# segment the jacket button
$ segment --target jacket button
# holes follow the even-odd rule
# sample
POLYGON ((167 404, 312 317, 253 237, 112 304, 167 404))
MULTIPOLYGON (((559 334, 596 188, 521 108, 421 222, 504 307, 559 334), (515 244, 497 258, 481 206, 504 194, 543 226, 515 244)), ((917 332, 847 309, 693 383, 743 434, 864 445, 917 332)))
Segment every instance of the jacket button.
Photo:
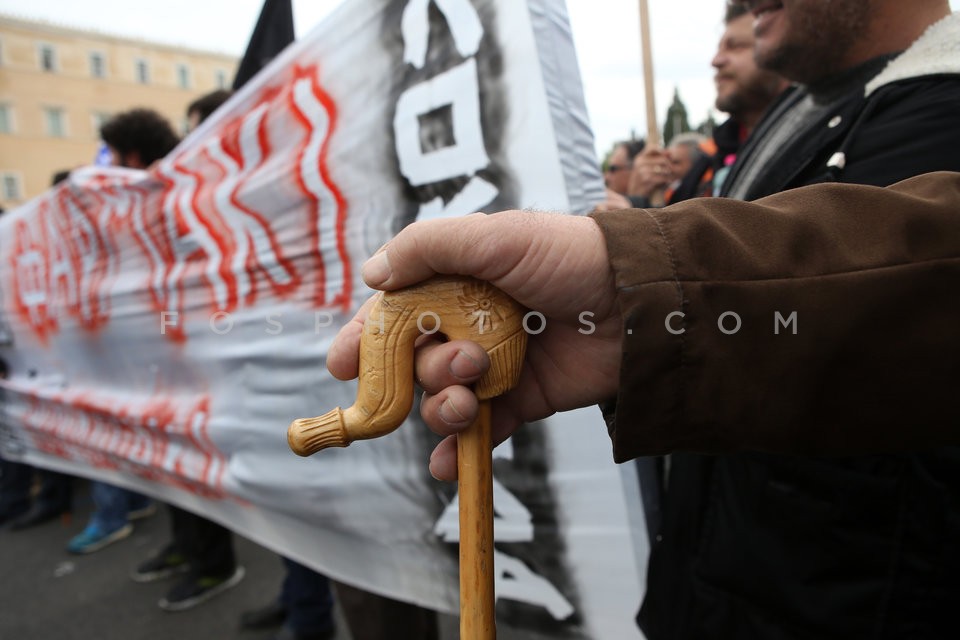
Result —
POLYGON ((838 126, 842 121, 842 117, 838 115, 831 118, 827 125, 830 128, 834 128, 838 126))

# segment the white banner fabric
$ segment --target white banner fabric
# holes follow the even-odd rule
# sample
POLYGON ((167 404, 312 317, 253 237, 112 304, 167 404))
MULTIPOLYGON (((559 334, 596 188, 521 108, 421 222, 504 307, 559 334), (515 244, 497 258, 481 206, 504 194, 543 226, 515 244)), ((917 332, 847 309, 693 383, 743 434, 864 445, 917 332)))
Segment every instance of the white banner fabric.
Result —
MULTIPOLYGON (((325 371, 325 353, 334 334, 369 294, 359 278, 359 264, 411 220, 523 207, 583 213, 603 197, 564 4, 549 0, 378 0, 346 3, 304 39, 291 47, 149 172, 89 167, 74 171, 68 182, 0 218, 3 359, 7 364, 0 441, 3 456, 115 483, 193 510, 337 579, 378 593, 453 613, 457 608, 456 487, 435 482, 426 471, 429 453, 437 439, 414 416, 392 435, 301 459, 288 450, 285 433, 290 420, 353 404, 355 385, 336 381, 325 371)), ((527 426, 495 452, 498 621, 558 638, 639 638, 634 625, 645 549, 632 541, 628 513, 638 505, 613 464, 600 413, 593 408, 527 426)))

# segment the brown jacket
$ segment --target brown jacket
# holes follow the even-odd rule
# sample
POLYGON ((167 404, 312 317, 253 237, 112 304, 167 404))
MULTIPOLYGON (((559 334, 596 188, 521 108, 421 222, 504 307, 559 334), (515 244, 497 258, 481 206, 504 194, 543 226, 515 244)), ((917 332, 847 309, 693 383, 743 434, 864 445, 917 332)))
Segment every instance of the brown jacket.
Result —
POLYGON ((628 210, 593 214, 605 234, 624 318, 625 345, 620 390, 610 428, 616 461, 672 451, 727 452, 746 450, 798 453, 858 453, 909 450, 960 442, 960 174, 941 172, 906 180, 889 188, 828 184, 792 190, 751 203, 717 199, 692 200, 660 210, 628 210))

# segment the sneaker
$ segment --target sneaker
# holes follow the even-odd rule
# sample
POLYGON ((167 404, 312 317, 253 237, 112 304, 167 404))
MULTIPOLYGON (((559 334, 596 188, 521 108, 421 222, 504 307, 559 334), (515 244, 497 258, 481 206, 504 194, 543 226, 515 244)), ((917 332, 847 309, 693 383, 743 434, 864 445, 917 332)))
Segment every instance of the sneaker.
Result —
POLYGON ((190 565, 185 556, 177 551, 171 544, 142 563, 131 573, 131 577, 135 582, 144 583, 152 582, 166 578, 175 574, 189 571, 190 565))
POLYGON ((67 546, 67 551, 76 554, 86 554, 94 552, 112 543, 120 540, 129 536, 133 530, 133 526, 128 523, 111 532, 104 531, 98 525, 91 523, 79 534, 70 540, 67 546))
POLYGON ((129 510, 127 514, 127 520, 130 522, 146 518, 155 514, 157 510, 156 503, 150 501, 146 506, 136 509, 129 510))
POLYGON ((238 566, 230 576, 224 578, 200 577, 189 575, 183 580, 175 585, 158 604, 161 609, 172 612, 187 610, 237 585, 244 578, 245 571, 242 566, 238 566))

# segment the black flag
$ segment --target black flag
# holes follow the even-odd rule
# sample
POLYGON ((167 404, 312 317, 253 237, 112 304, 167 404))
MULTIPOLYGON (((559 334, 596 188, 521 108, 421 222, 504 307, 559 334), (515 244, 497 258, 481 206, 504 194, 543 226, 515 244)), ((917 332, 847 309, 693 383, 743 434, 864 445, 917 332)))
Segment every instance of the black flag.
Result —
POLYGON ((237 90, 264 67, 281 51, 295 39, 291 0, 265 0, 259 17, 235 76, 232 89, 237 90))

